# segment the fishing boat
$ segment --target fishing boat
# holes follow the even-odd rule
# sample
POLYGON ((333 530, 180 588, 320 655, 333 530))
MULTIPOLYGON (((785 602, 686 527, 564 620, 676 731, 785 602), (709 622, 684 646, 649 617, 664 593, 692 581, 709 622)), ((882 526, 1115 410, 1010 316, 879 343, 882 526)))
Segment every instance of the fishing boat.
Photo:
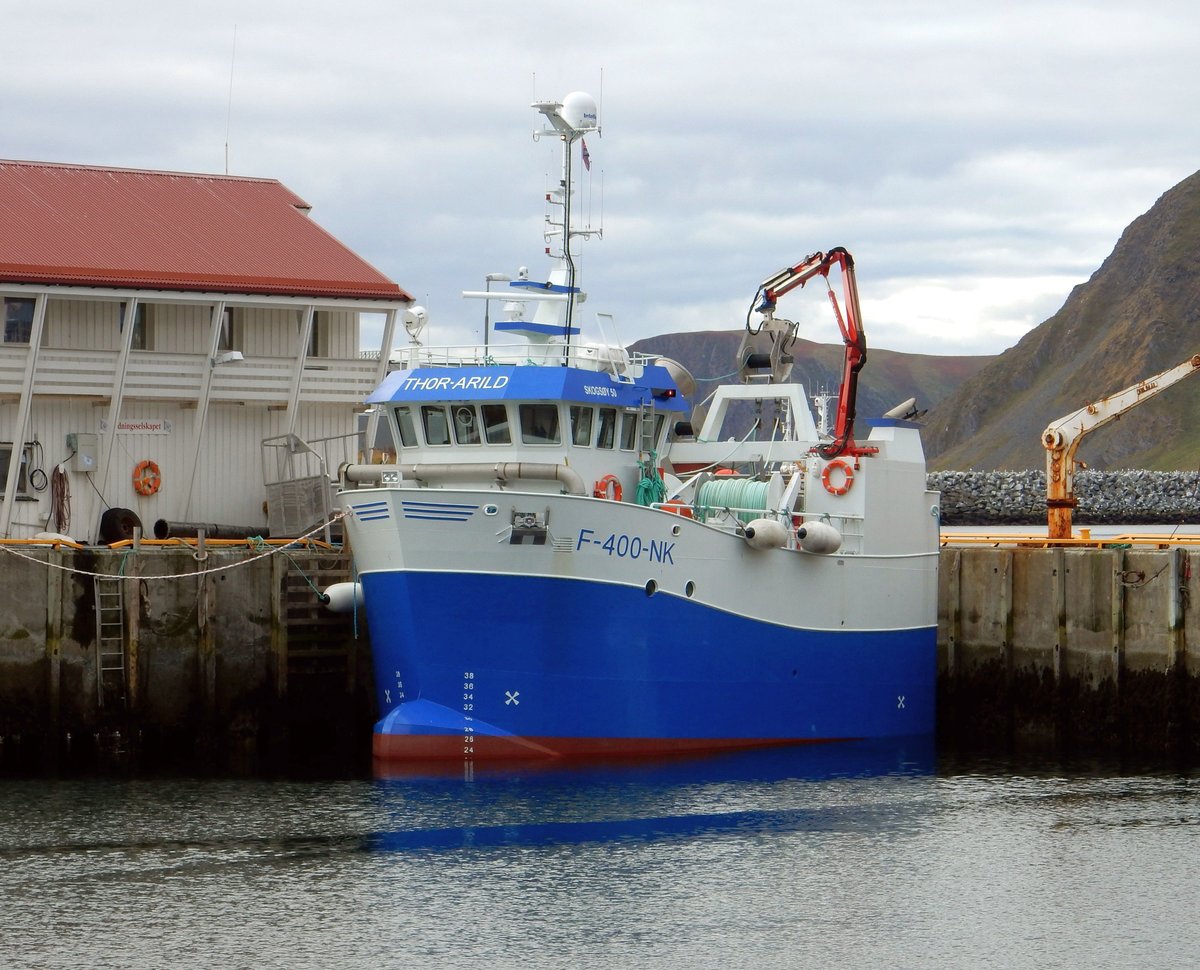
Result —
POLYGON ((502 303, 480 347, 449 349, 421 345, 422 313, 409 314, 410 345, 368 401, 373 418, 391 430, 395 456, 341 466, 338 501, 359 580, 374 658, 380 711, 372 751, 382 762, 628 757, 855 739, 929 735, 933 728, 939 496, 927 489, 919 428, 899 410, 872 422, 865 438, 855 437, 855 390, 866 353, 852 256, 841 247, 812 255, 766 280, 755 292, 736 363, 738 378, 699 402, 694 379, 679 363, 606 343, 610 320, 596 313, 596 339, 584 337, 581 290, 571 246, 588 231, 572 229, 573 155, 585 135, 599 130, 595 100, 578 92, 558 102, 536 102, 544 133, 562 142, 562 179, 549 196, 546 235, 552 265, 544 281, 521 271, 501 289, 463 294, 502 303), (826 284, 846 350, 835 421, 827 433, 817 429, 804 386, 791 380, 796 324, 775 314, 777 299, 813 279, 826 284), (840 303, 829 280, 835 271, 843 283, 840 303))

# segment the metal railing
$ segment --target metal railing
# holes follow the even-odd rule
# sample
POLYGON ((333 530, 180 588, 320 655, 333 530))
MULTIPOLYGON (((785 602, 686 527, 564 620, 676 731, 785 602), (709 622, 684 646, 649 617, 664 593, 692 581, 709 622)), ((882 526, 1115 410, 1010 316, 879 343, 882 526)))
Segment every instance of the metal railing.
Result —
MULTIPOLYGON (((119 353, 112 350, 41 348, 33 386, 34 394, 107 398, 112 393, 119 353)), ((127 398, 189 401, 198 399, 210 361, 206 355, 144 351, 133 351, 130 355, 122 394, 127 398)), ((289 401, 296 360, 288 357, 246 357, 239 361, 214 368, 211 400, 280 404, 289 401)), ((360 404, 376 386, 377 364, 363 358, 311 358, 305 364, 300 391, 300 402, 360 404)), ((28 346, 0 347, 0 393, 19 394, 23 388, 28 346)))
MULTIPOLYGON (((611 373, 624 378, 638 377, 646 365, 658 359, 658 355, 630 353, 619 347, 573 343, 569 347, 559 343, 536 344, 529 342, 506 344, 456 344, 436 346, 408 345, 393 350, 390 363, 393 367, 403 369, 422 367, 498 366, 503 365, 569 366, 611 373)), ((378 361, 378 352, 363 351, 362 360, 378 361)))
POLYGON ((261 444, 263 479, 267 497, 268 527, 272 538, 299 535, 325 521, 325 541, 332 542, 331 521, 337 484, 330 474, 330 470, 358 457, 359 432, 350 432, 307 441, 294 434, 283 434, 264 439, 261 444))

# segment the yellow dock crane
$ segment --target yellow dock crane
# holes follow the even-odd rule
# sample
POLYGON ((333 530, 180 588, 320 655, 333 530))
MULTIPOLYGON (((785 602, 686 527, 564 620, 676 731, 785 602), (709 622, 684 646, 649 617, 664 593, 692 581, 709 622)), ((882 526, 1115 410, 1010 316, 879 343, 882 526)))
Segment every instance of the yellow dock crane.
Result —
POLYGON ((1047 452, 1046 461, 1048 536, 1050 540, 1072 538, 1072 511, 1077 504, 1074 489, 1074 477, 1077 464, 1075 456, 1083 437, 1194 373, 1200 368, 1200 355, 1195 355, 1182 363, 1090 404, 1050 424, 1042 434, 1042 443, 1047 452))

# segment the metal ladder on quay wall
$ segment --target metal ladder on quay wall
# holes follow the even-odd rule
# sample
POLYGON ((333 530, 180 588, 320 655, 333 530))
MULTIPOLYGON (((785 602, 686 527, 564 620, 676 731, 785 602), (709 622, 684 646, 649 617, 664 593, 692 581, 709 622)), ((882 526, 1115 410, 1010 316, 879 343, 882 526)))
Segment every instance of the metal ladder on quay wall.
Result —
POLYGON ((96 675, 98 706, 102 709, 109 706, 124 705, 127 693, 126 682, 124 583, 123 579, 95 576, 94 583, 96 630, 96 675))

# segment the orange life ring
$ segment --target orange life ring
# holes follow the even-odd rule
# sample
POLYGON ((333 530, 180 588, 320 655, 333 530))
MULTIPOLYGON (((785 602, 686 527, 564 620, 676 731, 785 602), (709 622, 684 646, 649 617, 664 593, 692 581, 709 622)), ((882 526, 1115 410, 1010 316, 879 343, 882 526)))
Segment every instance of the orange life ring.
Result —
POLYGON ((835 459, 827 464, 822 472, 821 478, 823 486, 831 495, 840 496, 846 494, 852 486, 854 478, 854 472, 852 466, 842 459, 835 459), (831 474, 835 469, 842 472, 843 477, 841 485, 835 485, 831 480, 831 474))
POLYGON ((612 474, 608 474, 594 484, 593 496, 599 498, 603 498, 619 502, 622 500, 622 487, 618 478, 612 474))
POLYGON ((693 510, 691 506, 681 501, 675 500, 665 502, 660 506, 662 510, 689 518, 693 518, 693 510))
POLYGON ((142 496, 151 496, 159 490, 161 483, 161 476, 160 469, 153 460, 143 460, 136 465, 133 471, 132 482, 135 492, 142 496))

